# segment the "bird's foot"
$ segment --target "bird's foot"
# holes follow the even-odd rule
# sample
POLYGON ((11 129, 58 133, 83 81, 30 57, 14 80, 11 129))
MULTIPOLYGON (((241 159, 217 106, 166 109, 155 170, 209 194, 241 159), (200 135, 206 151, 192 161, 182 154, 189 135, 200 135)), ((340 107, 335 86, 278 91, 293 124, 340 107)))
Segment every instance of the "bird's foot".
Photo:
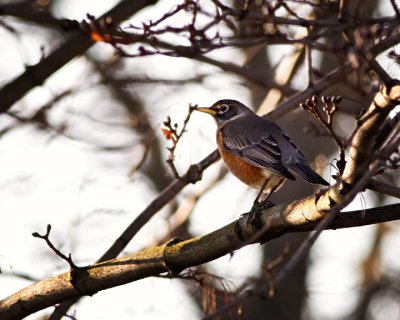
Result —
POLYGON ((256 201, 255 200, 252 207, 248 215, 246 223, 249 225, 256 227, 261 227, 262 225, 262 220, 260 219, 260 215, 263 210, 276 206, 274 205, 276 204, 266 199, 260 202, 256 201))
POLYGON ((253 205, 252 210, 255 209, 267 209, 276 206, 273 202, 268 200, 269 199, 265 199, 261 201, 254 201, 253 205))

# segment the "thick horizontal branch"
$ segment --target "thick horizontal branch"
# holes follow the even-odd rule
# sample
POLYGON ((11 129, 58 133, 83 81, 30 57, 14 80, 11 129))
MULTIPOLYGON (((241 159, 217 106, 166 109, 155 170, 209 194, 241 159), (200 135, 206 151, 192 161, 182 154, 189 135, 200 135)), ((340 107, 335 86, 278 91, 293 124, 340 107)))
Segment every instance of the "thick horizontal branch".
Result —
MULTIPOLYGON (((0 302, 0 319, 4 320, 13 319, 20 319, 34 312, 69 299, 85 295, 92 295, 102 290, 166 272, 176 274, 188 267, 199 265, 223 256, 248 244, 260 232, 260 227, 255 227, 249 223, 246 215, 222 228, 204 236, 184 241, 173 240, 161 246, 151 248, 120 258, 81 268, 76 269, 36 283, 16 293, 0 302)), ((262 221, 263 239, 272 239, 289 232, 311 231, 324 216, 309 204, 320 201, 314 197, 310 197, 304 200, 288 205, 281 205, 258 212, 260 221, 262 221)), ((400 219, 400 204, 396 204, 360 211, 343 212, 336 217, 329 227, 331 229, 354 227, 367 225, 400 219)))

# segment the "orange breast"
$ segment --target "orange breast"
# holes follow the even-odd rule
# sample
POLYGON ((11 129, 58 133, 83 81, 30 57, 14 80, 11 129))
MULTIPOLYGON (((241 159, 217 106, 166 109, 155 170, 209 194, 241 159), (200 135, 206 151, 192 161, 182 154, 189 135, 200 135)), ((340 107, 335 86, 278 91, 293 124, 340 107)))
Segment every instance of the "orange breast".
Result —
POLYGON ((252 165, 242 160, 238 157, 232 153, 224 149, 222 141, 222 135, 220 130, 217 135, 217 143, 219 151, 224 162, 232 174, 233 174, 239 179, 246 184, 254 188, 260 188, 266 178, 266 176, 263 169, 252 165))
POLYGON ((285 178, 270 171, 266 169, 260 168, 252 165, 239 158, 239 157, 228 151, 223 148, 222 138, 222 134, 220 130, 218 130, 217 135, 217 143, 219 151, 224 162, 232 174, 234 174, 236 177, 249 186, 256 189, 260 189, 267 178, 269 180, 264 190, 264 192, 269 194, 272 190, 275 191, 282 185, 285 178))

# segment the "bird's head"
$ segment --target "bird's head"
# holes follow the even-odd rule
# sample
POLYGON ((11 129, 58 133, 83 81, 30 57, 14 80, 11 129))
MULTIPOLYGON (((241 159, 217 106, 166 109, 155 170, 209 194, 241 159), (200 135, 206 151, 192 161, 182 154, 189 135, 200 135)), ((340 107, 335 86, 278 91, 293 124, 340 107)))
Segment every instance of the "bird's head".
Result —
POLYGON ((202 112, 212 115, 217 122, 218 125, 222 124, 226 122, 245 115, 253 113, 250 109, 240 102, 235 100, 223 99, 225 100, 220 100, 215 103, 210 107, 199 107, 194 110, 202 112))

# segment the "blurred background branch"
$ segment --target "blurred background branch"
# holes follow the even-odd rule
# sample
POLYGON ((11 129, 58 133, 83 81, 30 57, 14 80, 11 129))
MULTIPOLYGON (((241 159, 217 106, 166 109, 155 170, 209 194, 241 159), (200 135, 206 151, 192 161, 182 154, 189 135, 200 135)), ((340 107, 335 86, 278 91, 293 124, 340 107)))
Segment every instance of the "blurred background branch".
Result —
MULTIPOLYGON (((168 170, 168 142, 161 132, 162 124, 168 116, 182 125, 188 104, 209 105, 221 98, 234 98, 253 106, 259 113, 278 122, 300 147, 319 173, 340 182, 346 159, 351 164, 345 174, 347 185, 334 187, 352 195, 345 199, 355 214, 342 219, 355 219, 355 224, 366 224, 373 210, 399 203, 399 167, 397 98, 375 100, 383 83, 390 91, 398 77, 399 10, 396 1, 207 1, 118 1, 86 2, 57 0, 16 2, 2 0, 0 4, 0 35, 3 39, 0 82, 0 195, 2 210, 10 217, 0 230, 1 254, 8 262, 2 264, 0 295, 6 297, 35 279, 44 279, 66 267, 41 247, 35 247, 28 235, 50 223, 58 232, 52 233, 56 246, 64 252, 71 252, 78 265, 92 264, 158 244, 176 236, 187 239, 208 233, 237 218, 237 213, 248 211, 254 195, 239 184, 218 164, 210 166, 219 159, 210 131, 212 124, 195 115, 174 152, 174 166, 184 177, 174 177, 168 170), (311 106, 317 114, 323 115, 331 97, 343 97, 335 110, 335 120, 328 122, 329 134, 319 120, 298 107, 314 95, 327 101, 311 106), (378 121, 364 142, 369 146, 364 150, 359 146, 349 153, 348 144, 367 128, 364 124, 379 117, 378 121), (377 112, 382 101, 391 105, 384 113, 377 112)), ((189 318, 179 312, 187 309, 193 319, 227 308, 230 312, 221 314, 221 318, 263 319, 267 313, 274 319, 390 319, 396 307, 387 307, 383 318, 377 310, 398 300, 398 263, 389 258, 398 250, 397 223, 391 223, 349 232, 355 238, 345 241, 346 233, 323 233, 312 250, 304 250, 291 271, 275 289, 272 274, 294 255, 298 246, 307 236, 290 232, 261 247, 243 248, 231 254, 228 262, 220 259, 189 270, 184 277, 184 291, 177 280, 170 284, 162 299, 156 299, 155 292, 163 292, 160 278, 144 280, 157 284, 146 301, 146 291, 137 283, 128 290, 138 290, 146 303, 137 303, 133 310, 126 307, 126 292, 113 301, 116 306, 104 311, 104 302, 88 311, 92 318, 100 310, 120 319, 143 314, 147 302, 154 303, 152 317, 189 318), (166 307, 168 311, 159 311, 165 296, 190 302, 166 307), (343 256, 349 251, 354 259, 338 265, 331 256, 334 252, 343 256), (239 296, 237 307, 229 309, 227 302, 239 296), (248 299, 241 296, 248 288, 257 294, 248 299), (265 295, 273 286, 274 299, 265 295)), ((311 194, 318 198, 321 194, 298 181, 288 183, 272 198, 275 203, 288 205, 311 194)), ((61 319, 73 304, 74 299, 57 307, 49 319, 61 319)), ((74 307, 73 316, 91 307, 84 301, 74 307)), ((372 221, 376 223, 388 220, 391 210, 372 221)), ((96 294, 92 301, 102 301, 96 294)))

